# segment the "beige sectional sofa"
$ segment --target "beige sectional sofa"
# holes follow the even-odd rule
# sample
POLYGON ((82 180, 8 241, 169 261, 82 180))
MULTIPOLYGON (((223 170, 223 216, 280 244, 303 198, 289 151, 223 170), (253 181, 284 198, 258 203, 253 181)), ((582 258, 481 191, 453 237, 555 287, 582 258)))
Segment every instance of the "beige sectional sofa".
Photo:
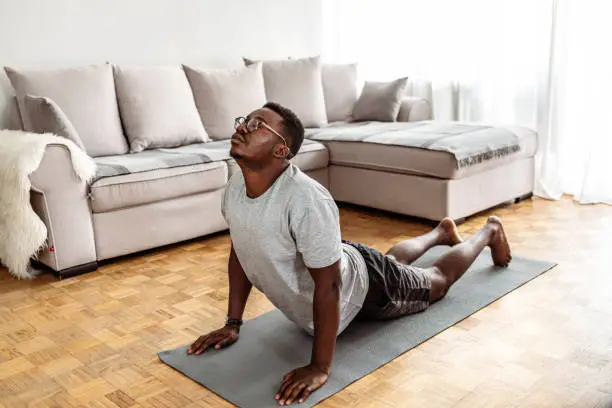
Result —
POLYGON ((23 101, 28 95, 56 103, 73 125, 76 134, 66 136, 78 138, 100 167, 100 173, 91 183, 79 182, 72 169, 68 150, 59 145, 48 146, 40 167, 32 176, 31 203, 48 228, 49 249, 40 254, 39 261, 62 278, 94 270, 100 261, 218 232, 227 228, 220 211, 221 196, 228 178, 239 169, 228 155, 233 117, 245 114, 270 99, 292 107, 305 121, 308 137, 293 163, 329 189, 336 200, 434 220, 447 216, 460 219, 504 202, 529 195, 533 189, 534 156, 537 149, 537 136, 527 129, 512 128, 521 146, 517 151, 461 168, 454 156, 445 151, 390 143, 329 139, 317 134, 326 129, 343 129, 350 135, 363 130, 362 124, 432 124, 431 86, 426 82, 402 79, 400 85, 373 83, 357 89, 355 63, 335 66, 323 64, 317 57, 303 60, 253 62, 245 60, 245 68, 210 70, 191 67, 117 67, 110 64, 52 71, 30 71, 5 68, 16 94, 23 130, 42 130, 39 121, 23 101), (385 103, 393 102, 383 114, 393 118, 378 122, 367 118, 385 103), (287 92, 287 80, 301 90, 298 94, 287 92))

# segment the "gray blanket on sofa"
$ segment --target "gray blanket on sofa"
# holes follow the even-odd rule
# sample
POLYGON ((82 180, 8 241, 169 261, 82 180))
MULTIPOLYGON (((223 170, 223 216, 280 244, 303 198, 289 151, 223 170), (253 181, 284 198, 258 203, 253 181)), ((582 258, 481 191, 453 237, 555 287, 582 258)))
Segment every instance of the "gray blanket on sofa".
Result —
POLYGON ((374 143, 442 151, 453 154, 459 168, 470 166, 481 162, 516 153, 520 151, 520 139, 516 132, 519 128, 457 122, 431 121, 421 121, 417 122, 371 122, 337 123, 324 128, 313 128, 307 129, 307 138, 322 142, 330 141, 374 143))
POLYGON ((97 165, 97 170, 92 183, 102 178, 176 167, 200 164, 230 159, 229 153, 230 145, 230 140, 194 144, 173 148, 162 148, 147 150, 137 153, 129 153, 121 155, 99 157, 93 158, 97 165))
MULTIPOLYGON (((232 160, 229 154, 231 141, 228 139, 224 140, 193 144, 174 148, 162 148, 147 150, 138 153, 99 157, 93 158, 98 168, 91 184, 103 178, 142 172, 221 161, 227 161, 232 160)), ((305 152, 324 148, 321 144, 310 140, 304 140, 301 152, 305 152)))
MULTIPOLYGON (((301 152, 308 151, 322 147, 318 142, 335 141, 356 141, 444 151, 454 155, 459 167, 466 167, 480 162, 515 153, 520 150, 520 139, 516 132, 519 128, 501 127, 455 122, 425 121, 421 122, 367 122, 332 124, 326 128, 306 129, 306 135, 301 152)), ((148 171, 220 161, 231 160, 229 155, 230 139, 170 148, 161 148, 130 154, 93 158, 97 165, 97 171, 92 183, 102 178, 148 171)))

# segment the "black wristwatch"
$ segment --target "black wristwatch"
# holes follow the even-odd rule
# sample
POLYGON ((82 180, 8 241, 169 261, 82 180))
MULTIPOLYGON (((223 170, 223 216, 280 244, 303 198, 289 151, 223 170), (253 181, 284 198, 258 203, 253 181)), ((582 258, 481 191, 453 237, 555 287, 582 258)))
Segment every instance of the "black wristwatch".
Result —
POLYGON ((240 319, 235 319, 228 317, 227 317, 225 326, 236 326, 240 327, 243 323, 244 322, 240 319))

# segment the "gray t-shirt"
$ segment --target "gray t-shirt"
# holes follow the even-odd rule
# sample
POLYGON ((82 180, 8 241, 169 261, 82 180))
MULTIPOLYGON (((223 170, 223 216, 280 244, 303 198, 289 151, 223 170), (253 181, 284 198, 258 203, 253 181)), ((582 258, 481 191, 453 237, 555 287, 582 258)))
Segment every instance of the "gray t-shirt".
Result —
POLYGON ((341 242, 338 208, 330 194, 323 186, 291 164, 267 191, 259 197, 252 199, 247 196, 243 174, 238 170, 230 179, 223 194, 222 211, 228 224, 235 252, 249 280, 259 290, 289 319, 309 333, 314 334, 313 310, 314 282, 308 269, 326 267, 341 259, 340 318, 339 333, 343 331, 360 310, 368 289, 368 278, 365 263, 360 253, 352 247, 341 242))

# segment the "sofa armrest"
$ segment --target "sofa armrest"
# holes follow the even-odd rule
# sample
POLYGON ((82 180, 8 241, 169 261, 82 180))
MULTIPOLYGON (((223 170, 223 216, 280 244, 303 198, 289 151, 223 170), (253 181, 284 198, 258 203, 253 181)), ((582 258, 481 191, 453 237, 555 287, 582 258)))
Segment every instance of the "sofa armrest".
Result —
POLYGON ((31 201, 33 208, 46 225, 48 232, 48 247, 39 254, 39 261, 55 271, 59 272, 74 268, 81 268, 86 265, 90 266, 96 262, 96 253, 91 212, 88 197, 88 183, 78 178, 73 168, 69 149, 63 145, 53 144, 47 146, 42 160, 37 170, 31 174, 30 178, 32 186, 31 201))
POLYGON ((405 96, 402 100, 398 114, 397 121, 401 122, 405 122, 425 120, 431 120, 433 117, 433 110, 430 101, 424 98, 412 96, 405 96))

